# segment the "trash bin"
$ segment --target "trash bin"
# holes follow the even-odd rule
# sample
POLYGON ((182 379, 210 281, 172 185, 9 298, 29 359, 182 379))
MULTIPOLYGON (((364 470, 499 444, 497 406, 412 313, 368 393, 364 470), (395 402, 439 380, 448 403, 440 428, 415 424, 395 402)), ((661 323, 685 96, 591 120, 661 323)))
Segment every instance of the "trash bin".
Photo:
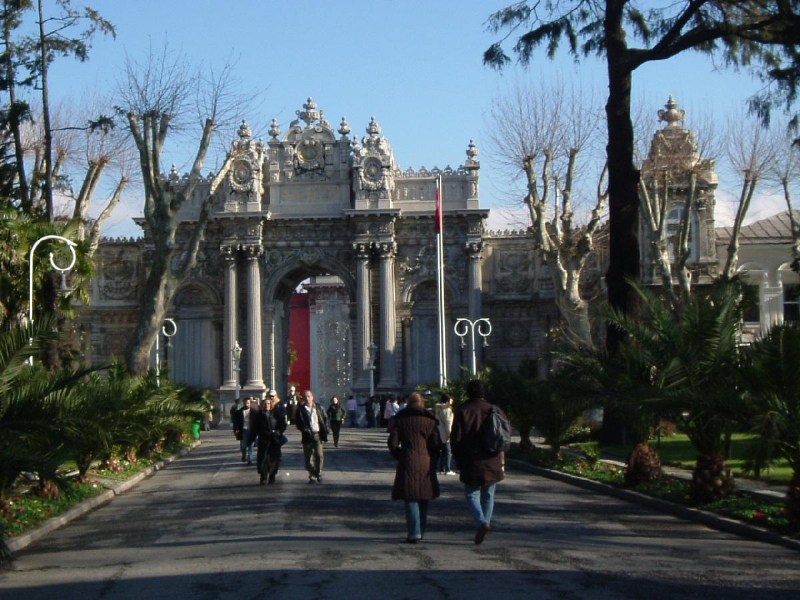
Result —
POLYGON ((198 420, 194 420, 191 425, 191 434, 193 439, 200 439, 200 434, 202 423, 198 420))

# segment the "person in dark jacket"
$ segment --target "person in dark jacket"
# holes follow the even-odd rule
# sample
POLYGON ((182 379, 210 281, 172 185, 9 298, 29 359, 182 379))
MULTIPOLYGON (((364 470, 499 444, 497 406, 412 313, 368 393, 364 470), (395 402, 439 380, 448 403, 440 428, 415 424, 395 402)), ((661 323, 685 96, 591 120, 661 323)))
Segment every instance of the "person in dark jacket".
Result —
POLYGON ((279 402, 275 402, 277 395, 271 389, 269 395, 261 401, 261 409, 256 418, 254 432, 257 437, 257 466, 260 477, 260 484, 264 485, 267 481, 270 485, 275 482, 275 477, 278 471, 281 457, 281 439, 286 427, 285 413, 281 408, 279 402))
POLYGON ((334 447, 338 447, 341 427, 343 422, 347 415, 347 411, 336 396, 332 396, 327 412, 328 419, 333 437, 334 447))
POLYGON ((315 403, 313 393, 309 390, 304 391, 304 402, 297 410, 295 420, 296 427, 301 431, 305 462, 305 466, 309 476, 309 483, 322 483, 322 471, 324 463, 324 452, 323 443, 327 441, 329 427, 326 413, 315 403))
POLYGON ((493 511, 496 484, 504 479, 502 453, 491 454, 483 450, 480 441, 481 426, 488 416, 492 406, 485 398, 485 390, 483 382, 479 380, 470 380, 467 385, 468 400, 456 409, 450 440, 453 453, 460 476, 460 481, 464 483, 465 493, 468 507, 478 527, 474 539, 475 544, 480 544, 491 529, 491 522, 493 511))
POLYGON ((407 543, 416 543, 423 539, 427 525, 428 503, 440 495, 440 490, 435 468, 441 444, 435 417, 426 410, 422 396, 414 392, 409 398, 407 407, 395 415, 393 428, 388 439, 388 446, 391 454, 397 461, 396 473, 392 490, 392 500, 401 499, 405 501, 405 509, 407 529, 407 543))

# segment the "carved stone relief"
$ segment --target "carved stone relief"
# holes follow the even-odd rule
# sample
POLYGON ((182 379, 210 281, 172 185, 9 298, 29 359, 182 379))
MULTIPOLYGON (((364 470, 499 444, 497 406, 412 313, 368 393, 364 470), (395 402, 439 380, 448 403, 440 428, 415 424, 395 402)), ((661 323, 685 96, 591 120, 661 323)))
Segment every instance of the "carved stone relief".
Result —
POLYGON ((103 262, 100 269, 101 275, 99 284, 100 298, 104 300, 132 300, 136 298, 138 291, 138 265, 134 259, 123 257, 115 257, 103 262))

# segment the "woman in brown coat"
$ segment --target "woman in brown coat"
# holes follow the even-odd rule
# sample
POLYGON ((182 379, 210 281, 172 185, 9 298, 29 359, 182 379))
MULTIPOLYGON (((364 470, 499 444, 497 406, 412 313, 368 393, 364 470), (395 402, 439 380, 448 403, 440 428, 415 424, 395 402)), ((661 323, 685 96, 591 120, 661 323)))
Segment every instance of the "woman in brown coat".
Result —
POLYGON ((407 528, 407 543, 416 543, 423 538, 427 522, 428 502, 438 497, 440 493, 435 467, 441 443, 435 417, 426 410, 422 396, 415 392, 409 397, 407 407, 395 415, 393 429, 388 440, 388 446, 392 455, 398 462, 391 498, 405 500, 405 509, 407 528))

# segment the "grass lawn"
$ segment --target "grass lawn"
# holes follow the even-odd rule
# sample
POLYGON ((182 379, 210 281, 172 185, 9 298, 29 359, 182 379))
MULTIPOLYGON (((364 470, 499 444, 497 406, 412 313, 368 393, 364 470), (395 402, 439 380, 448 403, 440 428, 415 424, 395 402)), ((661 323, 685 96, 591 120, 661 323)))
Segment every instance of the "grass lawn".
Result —
MULTIPOLYGON (((668 437, 663 437, 659 440, 651 440, 650 444, 658 449, 662 464, 690 469, 694 468, 697 454, 686 435, 676 434, 668 437)), ((731 457, 727 463, 737 477, 753 477, 753 472, 747 473, 744 471, 748 449, 752 446, 752 436, 745 434, 733 434, 731 457)), ((791 469, 786 461, 782 459, 775 461, 762 471, 760 479, 778 483, 789 483, 791 476, 791 469)), ((612 456, 624 461, 630 454, 632 446, 601 446, 602 456, 612 456)))

